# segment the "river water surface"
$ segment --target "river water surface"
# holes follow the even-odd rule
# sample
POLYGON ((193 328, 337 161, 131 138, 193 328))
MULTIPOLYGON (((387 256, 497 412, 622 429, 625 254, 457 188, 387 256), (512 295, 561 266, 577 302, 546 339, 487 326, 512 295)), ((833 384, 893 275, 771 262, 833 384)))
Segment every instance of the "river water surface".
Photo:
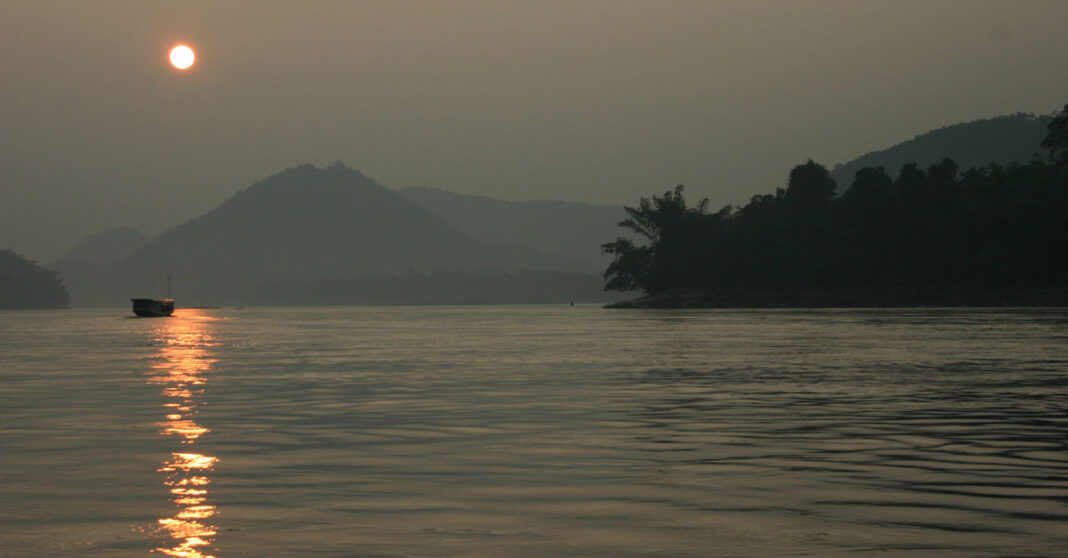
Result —
POLYGON ((899 556, 1068 556, 1068 310, 618 311, 593 306, 181 309, 170 319, 127 319, 125 309, 0 313, 0 556, 215 556, 837 556, 867 554, 899 556))

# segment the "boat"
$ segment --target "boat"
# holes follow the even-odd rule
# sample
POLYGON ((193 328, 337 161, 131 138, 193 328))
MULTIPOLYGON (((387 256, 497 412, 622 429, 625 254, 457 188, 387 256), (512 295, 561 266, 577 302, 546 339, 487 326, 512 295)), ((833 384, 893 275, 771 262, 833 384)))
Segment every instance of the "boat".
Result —
POLYGON ((133 312, 139 317, 162 317, 171 316, 174 310, 174 299, 170 298, 171 294, 171 277, 168 273, 167 280, 167 298, 163 299, 137 298, 131 299, 133 306, 133 312))
POLYGON ((174 300, 170 298, 162 299, 135 298, 131 300, 133 304, 133 312, 140 317, 163 317, 172 315, 174 308, 174 300))

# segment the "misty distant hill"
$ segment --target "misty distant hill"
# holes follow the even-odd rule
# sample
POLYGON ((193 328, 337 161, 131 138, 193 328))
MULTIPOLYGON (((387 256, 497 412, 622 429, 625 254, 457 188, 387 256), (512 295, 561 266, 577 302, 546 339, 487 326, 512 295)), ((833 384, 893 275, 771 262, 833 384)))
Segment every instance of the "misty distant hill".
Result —
POLYGON ((114 276, 117 262, 130 255, 150 241, 150 237, 131 227, 122 227, 90 235, 68 250, 56 260, 47 265, 52 269, 57 270, 66 283, 71 301, 78 304, 95 297, 97 293, 110 291, 117 282, 114 276))
POLYGON ((887 149, 866 154, 846 163, 835 166, 831 173, 837 184, 838 192, 843 192, 852 184, 856 171, 866 167, 883 167, 891 177, 896 177, 901 167, 908 163, 915 163, 924 168, 939 162, 946 157, 955 161, 962 170, 975 167, 984 167, 992 163, 1027 162, 1042 151, 1040 145, 1047 132, 1047 127, 1052 117, 1019 113, 1014 115, 997 117, 952 125, 924 133, 887 149))
POLYGON ((77 303, 102 303, 101 298, 162 297, 167 273, 174 272, 175 297, 188 303, 271 303, 248 299, 265 284, 311 284, 373 276, 398 276, 443 271, 451 272, 544 270, 566 272, 587 271, 585 263, 524 248, 475 239, 408 199, 339 163, 324 169, 305 164, 271 176, 243 190, 207 214, 169 230, 116 263, 111 274, 85 278, 92 288, 78 289, 77 303))
POLYGON ((150 241, 150 237, 131 227, 122 227, 94 234, 87 237, 59 257, 56 261, 77 262, 92 262, 103 263, 116 262, 129 255, 150 241))
POLYGON ((497 242, 524 247, 545 253, 556 254, 586 263, 592 271, 601 271, 610 260, 601 253, 601 245, 619 235, 617 223, 626 217, 622 207, 558 201, 503 201, 480 196, 464 195, 432 188, 409 188, 399 191, 404 197, 418 204, 474 238, 488 242, 497 242))

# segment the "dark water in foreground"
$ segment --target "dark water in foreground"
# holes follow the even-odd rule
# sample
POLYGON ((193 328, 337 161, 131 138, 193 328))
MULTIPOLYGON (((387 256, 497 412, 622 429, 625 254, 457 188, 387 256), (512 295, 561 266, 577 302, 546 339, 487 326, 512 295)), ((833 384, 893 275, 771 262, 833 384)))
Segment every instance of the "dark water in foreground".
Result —
POLYGON ((122 311, 0 312, 0 556, 472 556, 828 556, 862 554, 902 556, 1068 556, 1068 310, 613 311, 590 307, 183 309, 170 319, 127 319, 122 311))

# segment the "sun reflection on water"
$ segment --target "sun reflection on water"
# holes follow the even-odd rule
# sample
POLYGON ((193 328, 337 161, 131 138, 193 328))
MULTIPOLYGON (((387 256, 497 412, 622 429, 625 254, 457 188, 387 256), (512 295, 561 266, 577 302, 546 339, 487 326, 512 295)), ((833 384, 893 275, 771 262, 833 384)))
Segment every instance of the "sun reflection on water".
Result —
POLYGON ((173 546, 156 548, 157 552, 178 558, 215 558, 213 545, 218 529, 212 520, 217 514, 216 506, 209 501, 210 475, 219 457, 189 451, 198 440, 211 430, 195 421, 201 404, 210 372, 215 361, 208 349, 215 344, 210 325, 212 318, 190 309, 182 309, 170 318, 162 319, 156 342, 160 343, 159 357, 147 380, 150 385, 159 385, 164 399, 165 420, 158 423, 160 436, 177 438, 182 450, 171 454, 171 458, 163 463, 157 471, 164 474, 164 485, 169 488, 172 503, 176 506, 174 515, 157 520, 161 531, 173 539, 173 546))

